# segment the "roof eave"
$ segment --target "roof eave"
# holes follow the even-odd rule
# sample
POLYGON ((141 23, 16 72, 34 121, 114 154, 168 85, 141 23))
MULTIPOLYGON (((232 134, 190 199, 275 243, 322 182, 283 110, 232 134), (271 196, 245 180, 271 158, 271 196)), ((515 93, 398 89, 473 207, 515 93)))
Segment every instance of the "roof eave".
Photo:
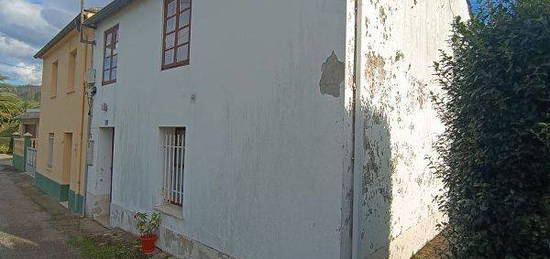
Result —
POLYGON ((136 0, 115 0, 113 1, 103 8, 93 16, 87 19, 84 23, 84 25, 89 26, 94 26, 116 13, 126 6, 136 0))
POLYGON ((58 33, 43 47, 32 57, 36 58, 41 58, 53 47, 64 37, 77 27, 80 22, 80 15, 78 15, 70 22, 58 33))

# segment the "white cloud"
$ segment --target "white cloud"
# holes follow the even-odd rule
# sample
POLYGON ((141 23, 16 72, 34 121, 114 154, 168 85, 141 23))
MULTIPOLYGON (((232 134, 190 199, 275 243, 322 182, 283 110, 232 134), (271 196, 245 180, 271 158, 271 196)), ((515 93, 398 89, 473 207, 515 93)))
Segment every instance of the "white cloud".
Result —
POLYGON ((26 64, 21 62, 14 66, 11 66, 0 64, 0 71, 4 71, 10 75, 10 78, 15 78, 19 81, 24 84, 40 85, 41 83, 42 71, 42 67, 38 64, 26 64))
POLYGON ((42 8, 40 5, 30 3, 23 0, 0 0, 0 16, 3 23, 8 24, 13 24, 30 29, 52 29, 52 26, 41 16, 42 8))
MULTIPOLYGON (((40 83, 41 71, 39 61, 32 58, 36 51, 47 43, 62 28, 78 14, 80 2, 76 0, 0 0, 0 74, 9 75, 13 82, 18 83, 40 83)), ((86 7, 97 6, 104 6, 112 0, 85 0, 86 7)))
POLYGON ((23 42, 9 37, 0 32, 0 57, 21 58, 25 58, 32 57, 37 51, 37 49, 23 42))

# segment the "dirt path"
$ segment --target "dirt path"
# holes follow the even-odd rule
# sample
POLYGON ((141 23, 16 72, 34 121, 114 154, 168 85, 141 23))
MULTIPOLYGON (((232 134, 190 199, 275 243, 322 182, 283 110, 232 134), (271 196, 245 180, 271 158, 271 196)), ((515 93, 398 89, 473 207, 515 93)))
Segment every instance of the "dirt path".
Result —
POLYGON ((21 178, 30 177, 22 173, 14 172, 10 167, 0 164, 0 258, 80 258, 78 250, 74 249, 67 244, 68 239, 64 233, 54 228, 51 223, 51 215, 45 211, 26 196, 23 193, 12 178, 21 178))
POLYGON ((152 259, 170 258, 170 255, 157 250, 154 254, 144 255, 140 252, 136 237, 119 229, 109 229, 105 228, 90 218, 84 218, 74 214, 47 195, 33 186, 32 177, 24 173, 16 171, 10 164, 11 156, 0 154, 0 259, 15 258, 53 258, 57 259, 74 258, 88 258, 109 259, 114 258, 129 259, 154 258, 152 259))

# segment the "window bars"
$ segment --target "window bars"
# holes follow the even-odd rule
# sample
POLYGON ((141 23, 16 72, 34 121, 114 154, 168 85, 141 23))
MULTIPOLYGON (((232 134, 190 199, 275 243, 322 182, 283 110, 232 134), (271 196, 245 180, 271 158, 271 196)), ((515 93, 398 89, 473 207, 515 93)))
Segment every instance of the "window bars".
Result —
POLYGON ((184 167, 185 147, 185 128, 171 128, 166 130, 163 138, 163 142, 162 146, 164 171, 163 178, 164 176, 163 193, 165 202, 173 205, 182 206, 183 200, 184 167))

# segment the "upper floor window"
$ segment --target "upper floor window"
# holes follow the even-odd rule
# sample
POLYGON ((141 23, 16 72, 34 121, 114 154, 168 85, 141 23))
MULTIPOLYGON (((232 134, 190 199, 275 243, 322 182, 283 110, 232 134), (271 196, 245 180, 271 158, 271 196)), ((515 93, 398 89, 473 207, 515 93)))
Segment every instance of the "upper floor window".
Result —
POLYGON ((75 81, 77 77, 76 76, 77 51, 75 48, 74 50, 70 52, 69 56, 68 69, 68 78, 67 93, 70 93, 74 91, 75 87, 78 83, 75 81))
POLYGON ((50 85, 51 83, 50 95, 51 97, 55 97, 57 93, 58 77, 58 62, 57 60, 53 62, 51 66, 51 76, 50 81, 51 79, 50 85))
POLYGON ((167 69, 189 64, 190 44, 191 8, 191 0, 164 0, 164 21, 162 69, 167 69))
POLYGON ((115 26, 105 31, 104 40, 104 47, 103 70, 103 77, 102 81, 104 85, 116 82, 117 74, 117 69, 118 37, 119 39, 118 32, 118 25, 115 26))

